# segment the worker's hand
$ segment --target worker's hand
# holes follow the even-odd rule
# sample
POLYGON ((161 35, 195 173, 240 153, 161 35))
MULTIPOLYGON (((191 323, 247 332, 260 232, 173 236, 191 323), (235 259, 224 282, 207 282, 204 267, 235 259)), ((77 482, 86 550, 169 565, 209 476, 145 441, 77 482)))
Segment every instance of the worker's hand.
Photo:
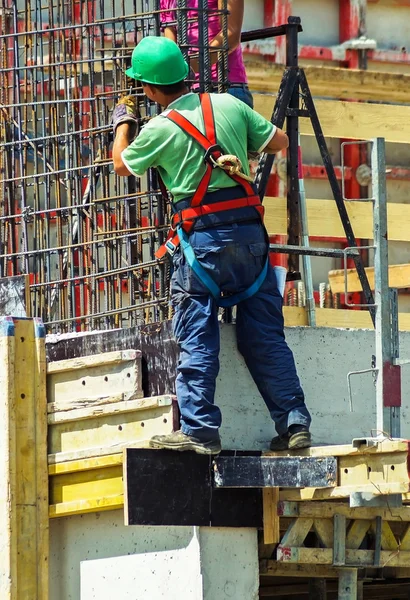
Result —
POLYGON ((137 135, 139 127, 138 123, 139 119, 139 114, 137 106, 137 101, 135 97, 128 95, 121 98, 114 109, 112 117, 112 121, 114 136, 115 137, 117 128, 120 124, 127 123, 129 124, 129 142, 133 141, 137 135))

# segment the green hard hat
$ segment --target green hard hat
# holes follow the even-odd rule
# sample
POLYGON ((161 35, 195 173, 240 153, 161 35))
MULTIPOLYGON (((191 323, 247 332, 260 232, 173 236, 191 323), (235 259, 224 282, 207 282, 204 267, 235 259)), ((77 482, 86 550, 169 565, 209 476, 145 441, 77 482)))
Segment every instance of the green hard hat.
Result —
POLYGON ((170 85, 182 81, 188 76, 189 68, 178 46, 171 40, 165 37, 149 36, 142 39, 133 51, 132 55, 131 68, 125 71, 127 76, 145 83, 164 85, 170 85))

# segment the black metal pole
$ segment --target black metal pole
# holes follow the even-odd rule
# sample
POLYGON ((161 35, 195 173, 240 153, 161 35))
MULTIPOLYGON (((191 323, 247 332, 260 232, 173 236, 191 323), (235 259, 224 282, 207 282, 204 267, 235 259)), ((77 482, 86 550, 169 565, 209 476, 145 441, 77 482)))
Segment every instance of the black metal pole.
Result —
MULTIPOLYGON (((297 79, 293 88, 289 106, 293 113, 287 117, 287 133, 289 140, 289 146, 287 152, 287 204, 289 217, 288 232, 288 244, 293 245, 299 245, 300 229, 299 190, 299 179, 298 170, 299 154, 298 150, 299 144, 299 117, 297 114, 299 107, 299 83, 297 79)), ((286 38, 286 67, 298 70, 298 33, 300 22, 300 17, 289 17, 286 38)), ((288 264, 288 270, 296 275, 299 271, 299 256, 290 254, 288 264)))

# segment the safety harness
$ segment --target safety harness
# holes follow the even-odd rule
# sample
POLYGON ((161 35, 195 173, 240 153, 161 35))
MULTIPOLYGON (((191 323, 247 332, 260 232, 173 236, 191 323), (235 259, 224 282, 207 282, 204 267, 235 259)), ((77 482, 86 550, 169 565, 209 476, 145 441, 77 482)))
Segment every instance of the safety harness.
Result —
POLYGON ((207 288, 215 300, 218 306, 229 307, 249 298, 257 292, 266 278, 269 262, 268 256, 260 274, 249 288, 239 293, 223 297, 219 287, 199 262, 189 241, 189 235, 194 226, 196 219, 218 212, 235 210, 247 207, 255 207, 263 223, 264 209, 258 196, 249 182, 249 178, 238 172, 238 167, 231 161, 237 157, 224 154, 216 139, 215 124, 212 105, 209 94, 200 94, 200 103, 203 115, 205 135, 200 132, 191 122, 174 109, 161 114, 177 125, 187 134, 193 138, 204 150, 204 161, 206 165, 206 170, 191 200, 189 207, 176 212, 171 217, 171 227, 165 242, 156 253, 157 258, 162 258, 167 252, 173 255, 180 244, 186 260, 197 276, 207 288), (202 204, 210 183, 213 168, 222 168, 230 178, 243 187, 245 193, 243 197, 229 200, 225 200, 211 204, 202 204))

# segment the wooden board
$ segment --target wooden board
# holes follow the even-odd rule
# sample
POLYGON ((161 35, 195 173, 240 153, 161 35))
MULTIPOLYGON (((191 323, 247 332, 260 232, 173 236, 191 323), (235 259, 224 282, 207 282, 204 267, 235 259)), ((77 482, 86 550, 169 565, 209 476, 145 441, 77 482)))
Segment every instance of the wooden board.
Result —
POLYGON ((107 352, 138 348, 141 352, 142 367, 143 371, 142 382, 144 397, 155 396, 174 393, 175 380, 178 349, 172 333, 172 321, 166 321, 149 325, 129 328, 88 333, 75 333, 69 336, 60 336, 48 335, 46 347, 48 361, 50 362, 101 354, 107 352))
MULTIPOLYGON (((334 199, 307 199, 308 224, 309 236, 314 237, 334 237, 344 239, 345 235, 340 217, 334 199)), ((373 239, 373 223, 372 204, 367 202, 345 201, 345 205, 351 222, 354 233, 357 239, 373 239)), ((387 203, 389 241, 410 241, 410 204, 387 203)), ((285 198, 265 197, 264 201, 265 211, 265 224, 270 235, 287 235, 287 206, 285 198)))
POLYGON ((232 527, 253 527, 262 528, 262 496, 260 490, 215 490, 211 484, 211 472, 212 458, 191 452, 179 452, 156 450, 126 449, 124 455, 124 481, 125 521, 126 525, 186 525, 232 527))
POLYGON ((125 350, 84 357, 49 363, 47 379, 47 392, 48 402, 59 403, 75 402, 81 399, 98 399, 102 397, 117 394, 119 389, 131 399, 143 397, 142 383, 141 352, 136 350, 125 350))
MULTIPOLYGON (((410 103, 410 75, 402 73, 392 73, 385 71, 368 71, 331 67, 307 65, 304 70, 313 96, 327 97, 338 99, 352 99, 374 101, 389 103, 410 103)), ((284 71, 284 66, 262 60, 256 60, 245 55, 245 61, 249 85, 252 91, 276 94, 279 88, 284 71)))
POLYGON ((29 275, 20 275, 3 278, 0 278, 0 316, 26 317, 31 315, 30 291, 29 282, 29 275))
POLYGON ((49 552, 48 529, 48 504, 46 395, 45 332, 43 326, 30 319, 8 319, 0 319, 0 356, 2 367, 0 371, 0 416, 2 431, 0 438, 0 503, 2 507, 0 520, 1 532, 0 555, 0 597, 9 600, 24 598, 48 599, 48 558, 49 552))
POLYGON ((153 435, 170 433, 174 427, 176 405, 169 395, 164 402, 164 397, 158 397, 148 401, 144 399, 110 405, 96 409, 80 409, 69 412, 61 419, 61 413, 48 416, 52 422, 49 429, 48 444, 48 450, 51 455, 63 454, 66 460, 69 452, 77 454, 82 451, 88 451, 102 447, 111 448, 112 453, 119 444, 123 447, 128 444, 149 440, 153 435), (97 410, 96 414, 90 414, 84 415, 84 411, 92 411, 97 410), (119 405, 123 410, 117 410, 119 405))
MULTIPOLYGON (((323 309, 316 307, 315 311, 317 324, 318 327, 335 328, 360 329, 374 329, 368 310, 334 309, 323 309)), ((307 314, 304 308, 284 306, 283 310, 285 321, 285 326, 290 327, 308 326, 307 314)), ((410 313, 399 313, 399 331, 410 331, 410 313)))
MULTIPOLYGON (((397 265, 389 265, 389 286, 393 288, 402 289, 410 287, 410 264, 401 264, 397 265)), ((345 274, 343 269, 338 270, 331 270, 329 273, 329 281, 333 293, 344 293, 345 289, 345 274)), ((355 269, 347 269, 347 289, 349 293, 352 292, 361 291, 362 287, 356 271, 355 269)), ((374 290, 375 282, 374 267, 366 267, 365 271, 366 271, 371 289, 374 290)))
POLYGON ((330 456, 324 457, 311 457, 289 456, 282 457, 252 456, 237 452, 234 456, 219 456, 214 459, 214 483, 216 488, 253 488, 276 487, 288 487, 293 488, 308 487, 323 488, 336 486, 336 473, 337 463, 335 458, 330 456))
MULTIPOLYGON (((371 104, 330 100, 316 100, 315 105, 324 135, 332 138, 369 139, 377 137, 384 137, 387 142, 400 143, 410 143, 410 106, 399 106, 383 104, 371 104)), ((274 106, 275 97, 255 93, 254 98, 255 110, 270 121, 274 106)), ((300 118, 300 134, 313 136, 313 131, 309 118, 300 118)))

